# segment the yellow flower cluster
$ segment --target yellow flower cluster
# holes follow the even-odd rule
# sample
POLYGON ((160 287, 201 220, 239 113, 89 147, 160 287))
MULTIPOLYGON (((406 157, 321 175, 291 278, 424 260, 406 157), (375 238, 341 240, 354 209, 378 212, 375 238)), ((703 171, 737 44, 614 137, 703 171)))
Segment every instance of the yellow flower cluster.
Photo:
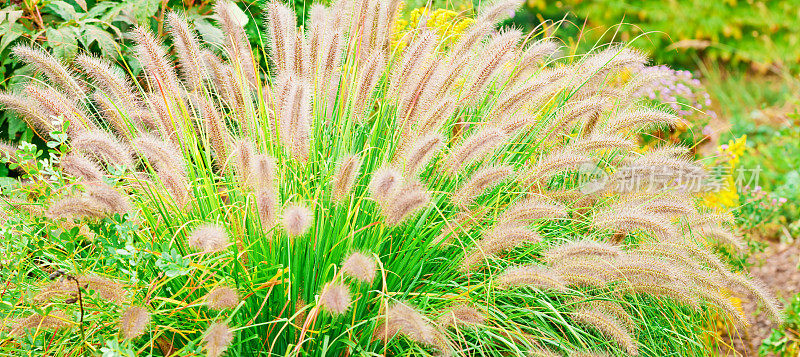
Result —
MULTIPOLYGON (((474 23, 474 19, 462 15, 465 13, 472 13, 466 9, 460 12, 448 9, 436 9, 432 11, 426 7, 414 8, 407 16, 400 16, 395 23, 395 34, 394 43, 402 49, 407 43, 408 33, 420 28, 428 28, 433 30, 448 43, 451 43, 459 37, 467 27, 474 23)), ((398 14, 402 14, 404 4, 401 4, 401 8, 398 14)))
POLYGON ((722 166, 725 168, 723 177, 724 181, 722 189, 718 191, 707 194, 704 201, 705 205, 712 208, 719 208, 723 209, 735 207, 739 205, 739 196, 734 178, 734 173, 741 157, 746 152, 746 134, 741 137, 731 140, 726 144, 720 145, 718 148, 719 155, 712 165, 717 167, 722 166))

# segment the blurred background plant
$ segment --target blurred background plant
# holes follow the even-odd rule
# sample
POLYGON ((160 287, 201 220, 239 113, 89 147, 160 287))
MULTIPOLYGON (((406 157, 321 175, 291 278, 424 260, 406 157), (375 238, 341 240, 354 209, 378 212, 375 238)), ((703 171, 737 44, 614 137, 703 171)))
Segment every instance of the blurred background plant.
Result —
POLYGON ((660 1, 634 0, 602 0, 598 1, 570 0, 551 1, 545 0, 528 0, 529 7, 546 19, 565 17, 577 23, 587 22, 587 35, 594 39, 609 40, 613 38, 629 41, 645 33, 647 40, 639 44, 651 50, 655 48, 654 59, 658 62, 692 67, 694 54, 713 61, 719 60, 735 65, 747 66, 763 73, 773 68, 786 68, 797 69, 800 64, 800 33, 796 32, 800 10, 795 1, 789 0, 712 1, 694 0, 660 1))
POLYGON ((769 337, 765 339, 759 350, 759 354, 764 355, 773 354, 780 357, 800 356, 800 294, 796 294, 786 308, 785 316, 786 316, 785 322, 781 329, 773 330, 769 337))

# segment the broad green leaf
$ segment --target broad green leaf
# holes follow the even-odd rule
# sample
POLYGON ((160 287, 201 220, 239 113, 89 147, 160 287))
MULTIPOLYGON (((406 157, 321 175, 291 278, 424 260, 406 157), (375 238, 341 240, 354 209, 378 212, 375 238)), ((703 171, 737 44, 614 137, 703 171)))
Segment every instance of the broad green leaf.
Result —
POLYGON ((116 43, 113 36, 111 34, 97 26, 91 25, 87 25, 85 28, 83 33, 84 39, 83 43, 88 47, 94 42, 97 42, 103 55, 113 57, 116 51, 116 43))
POLYGON ((52 11, 66 21, 78 20, 78 15, 73 5, 70 4, 63 1, 53 1, 46 6, 52 10, 52 11))
POLYGON ((85 12, 87 11, 87 4, 85 0, 75 0, 75 2, 79 5, 81 9, 85 12))
POLYGON ((24 120, 20 118, 16 117, 15 120, 8 120, 8 140, 14 139, 18 133, 23 133, 27 130, 27 126, 24 120))
POLYGON ((148 18, 156 13, 162 1, 158 0, 138 0, 129 4, 132 15, 139 24, 144 24, 148 18))
POLYGON ((78 42, 77 44, 78 37, 77 28, 70 26, 65 26, 57 29, 49 28, 46 31, 48 42, 48 44, 53 50, 54 57, 70 60, 77 54, 78 48, 78 42))
POLYGON ((227 2, 230 12, 234 18, 241 26, 245 26, 248 22, 249 18, 235 3, 231 2, 227 2))
POLYGON ((26 28, 20 24, 7 22, 0 25, 0 31, 3 33, 0 36, 0 53, 2 53, 12 42, 20 37, 22 33, 26 31, 26 28))
POLYGON ((9 23, 14 23, 23 15, 23 11, 21 10, 2 10, 4 11, 0 11, 0 23, 2 23, 6 21, 9 23))
POLYGON ((195 28, 202 37, 204 41, 214 44, 222 44, 224 41, 224 35, 221 30, 206 19, 199 19, 194 22, 195 28))
POLYGON ((112 22, 120 13, 123 10, 130 6, 130 5, 124 2, 120 3, 107 1, 99 3, 92 7, 88 13, 89 18, 97 19, 103 22, 108 23, 112 22))

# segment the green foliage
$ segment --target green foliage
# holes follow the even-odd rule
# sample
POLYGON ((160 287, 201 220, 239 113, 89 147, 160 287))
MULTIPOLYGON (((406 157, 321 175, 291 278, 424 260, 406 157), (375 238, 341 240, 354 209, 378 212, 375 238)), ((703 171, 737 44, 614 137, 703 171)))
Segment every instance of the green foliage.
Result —
POLYGON ((719 68, 702 66, 706 87, 711 95, 719 102, 720 116, 729 120, 730 130, 721 134, 721 141, 747 134, 747 153, 741 156, 741 168, 748 170, 757 181, 749 183, 748 194, 764 196, 762 204, 770 207, 770 214, 753 221, 759 223, 761 229, 767 229, 772 232, 767 235, 784 236, 784 227, 794 236, 800 235, 800 173, 796 159, 800 154, 800 115, 797 108, 799 99, 797 95, 800 81, 790 77, 773 76, 764 78, 753 77, 737 71, 725 71, 719 68), (759 193, 752 193, 760 185, 759 193))
POLYGON ((800 24, 800 10, 795 1, 785 0, 767 1, 763 0, 749 1, 732 0, 718 1, 690 0, 667 1, 631 0, 605 0, 597 1, 569 0, 553 2, 542 0, 528 0, 531 12, 543 14, 545 18, 560 20, 567 13, 578 15, 567 17, 581 27, 585 18, 588 22, 588 37, 628 41, 645 34, 645 39, 636 40, 633 44, 647 50, 659 49, 653 53, 657 62, 690 65, 693 52, 713 60, 719 59, 727 62, 749 64, 762 69, 775 65, 797 69, 800 64, 800 34, 796 31, 800 24))
POLYGON ((769 337, 764 340, 759 350, 760 356, 773 355, 780 357, 786 357, 797 356, 800 351, 800 294, 796 294, 786 308, 785 321, 779 328, 773 329, 769 337))

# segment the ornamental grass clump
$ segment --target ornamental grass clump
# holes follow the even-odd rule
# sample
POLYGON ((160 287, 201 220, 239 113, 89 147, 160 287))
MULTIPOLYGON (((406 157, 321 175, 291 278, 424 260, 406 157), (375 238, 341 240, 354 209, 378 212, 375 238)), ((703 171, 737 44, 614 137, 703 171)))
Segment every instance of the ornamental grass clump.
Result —
POLYGON ((730 293, 742 287, 779 319, 779 305, 761 285, 729 268, 716 251, 737 241, 723 215, 699 209, 697 198, 706 183, 702 165, 683 157, 684 150, 665 144, 652 150, 638 147, 640 134, 654 127, 674 125, 683 121, 663 107, 647 105, 633 94, 639 82, 610 79, 646 66, 643 54, 617 44, 580 56, 560 57, 558 41, 496 26, 519 6, 519 1, 500 0, 482 5, 473 18, 447 37, 421 23, 409 31, 398 25, 400 1, 340 0, 329 6, 313 5, 305 22, 281 2, 268 3, 261 48, 251 48, 233 3, 218 2, 214 11, 223 35, 218 42, 200 42, 191 22, 176 14, 167 14, 168 41, 139 26, 131 31, 142 73, 132 76, 126 64, 84 54, 65 64, 42 50, 19 46, 14 54, 43 74, 0 96, 3 106, 24 118, 49 146, 45 153, 28 144, 3 149, 3 157, 21 179, 3 191, 3 241, 6 319, 16 321, 1 348, 4 353, 87 353, 131 350, 138 354, 279 355, 577 355, 584 353, 643 355, 707 355, 703 337, 708 316, 722 314, 739 325, 747 322, 730 302, 730 293), (73 280, 49 282, 51 274, 77 276, 73 280))

